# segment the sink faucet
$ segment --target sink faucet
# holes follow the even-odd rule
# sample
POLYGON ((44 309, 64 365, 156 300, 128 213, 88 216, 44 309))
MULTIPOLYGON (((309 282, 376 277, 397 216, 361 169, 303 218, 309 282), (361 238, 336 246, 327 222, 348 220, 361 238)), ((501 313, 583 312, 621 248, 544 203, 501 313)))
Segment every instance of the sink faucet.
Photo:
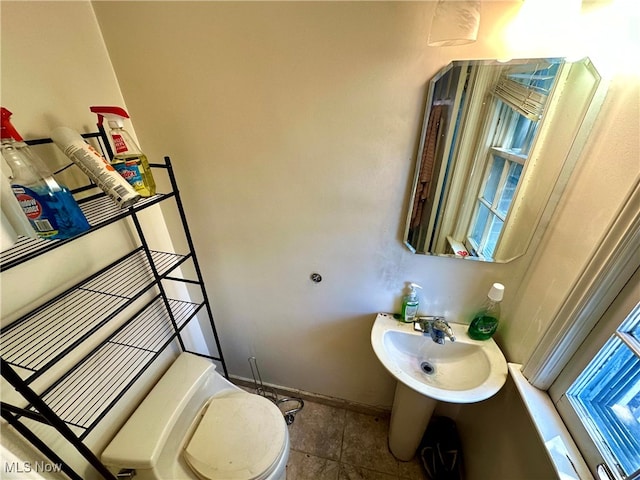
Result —
POLYGON ((424 335, 430 334, 433 341, 439 344, 445 344, 445 336, 449 338, 451 342, 455 342, 455 336, 451 327, 443 317, 437 316, 428 316, 424 317, 419 317, 418 320, 419 325, 424 335))

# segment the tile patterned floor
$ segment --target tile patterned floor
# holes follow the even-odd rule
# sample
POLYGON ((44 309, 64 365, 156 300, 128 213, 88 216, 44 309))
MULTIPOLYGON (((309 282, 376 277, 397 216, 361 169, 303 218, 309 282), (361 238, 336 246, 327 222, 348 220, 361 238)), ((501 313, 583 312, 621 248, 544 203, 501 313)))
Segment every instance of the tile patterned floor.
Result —
POLYGON ((287 480, 427 480, 417 459, 410 462, 398 462, 389 451, 387 444, 387 435, 389 424, 389 416, 374 416, 309 401, 305 401, 304 409, 296 414, 294 423, 289 426, 291 449, 287 469, 287 480))

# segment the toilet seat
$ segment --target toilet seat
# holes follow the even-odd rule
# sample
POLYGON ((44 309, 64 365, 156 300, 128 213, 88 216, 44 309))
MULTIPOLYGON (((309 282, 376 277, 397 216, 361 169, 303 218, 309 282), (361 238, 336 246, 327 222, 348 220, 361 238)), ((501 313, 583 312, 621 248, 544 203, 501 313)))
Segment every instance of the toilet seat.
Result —
POLYGON ((203 480, 257 480, 262 478, 274 468, 283 452, 286 442, 286 424, 280 410, 271 402, 263 397, 242 392, 234 392, 211 398, 198 415, 201 419, 183 451, 185 461, 196 475, 203 480))

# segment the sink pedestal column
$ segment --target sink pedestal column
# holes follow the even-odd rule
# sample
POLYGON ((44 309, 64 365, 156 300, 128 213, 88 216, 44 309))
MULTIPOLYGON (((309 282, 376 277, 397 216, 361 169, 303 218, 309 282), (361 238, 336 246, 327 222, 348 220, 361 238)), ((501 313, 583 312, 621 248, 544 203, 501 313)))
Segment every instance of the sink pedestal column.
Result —
POLYGON ((409 388, 401 382, 397 382, 391 416, 389 434, 389 447, 392 453, 400 461, 410 461, 414 456, 426 429, 436 405, 437 401, 419 393, 409 388))

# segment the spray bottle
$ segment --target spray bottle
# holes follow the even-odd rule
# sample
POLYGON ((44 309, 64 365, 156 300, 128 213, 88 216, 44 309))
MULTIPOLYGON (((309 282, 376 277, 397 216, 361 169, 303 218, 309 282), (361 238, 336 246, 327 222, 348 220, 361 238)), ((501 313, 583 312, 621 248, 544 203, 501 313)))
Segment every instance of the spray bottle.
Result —
POLYGON ((98 115, 98 126, 102 127, 104 118, 106 117, 110 128, 110 133, 115 149, 115 154, 111 164, 134 188, 142 197, 154 196, 156 189, 155 182, 147 159, 130 135, 124 128, 124 119, 129 117, 126 111, 120 107, 110 106, 93 106, 89 109, 98 115))
POLYGON ((414 283, 410 283, 409 286, 410 292, 403 297, 402 306, 402 315, 401 320, 406 323, 410 323, 414 321, 418 311, 419 303, 418 294, 415 288, 422 289, 420 285, 414 283))
MULTIPOLYGON (((20 237, 39 238, 28 218, 24 213, 21 206, 13 192, 10 182, 12 176, 11 171, 5 171, 4 166, 7 162, 3 162, 1 167, 2 173, 0 176, 0 203, 3 220, 3 230, 6 226, 7 233, 13 236, 16 241, 20 237)), ((1 251, 6 251, 7 245, 3 243, 1 251)))
POLYGON ((4 107, 0 107, 1 129, 1 140, 0 149, 3 157, 11 169, 12 173, 10 179, 11 188, 26 217, 39 237, 47 239, 68 239, 90 229, 90 225, 67 187, 57 182, 40 158, 36 156, 10 122, 11 112, 4 107))

